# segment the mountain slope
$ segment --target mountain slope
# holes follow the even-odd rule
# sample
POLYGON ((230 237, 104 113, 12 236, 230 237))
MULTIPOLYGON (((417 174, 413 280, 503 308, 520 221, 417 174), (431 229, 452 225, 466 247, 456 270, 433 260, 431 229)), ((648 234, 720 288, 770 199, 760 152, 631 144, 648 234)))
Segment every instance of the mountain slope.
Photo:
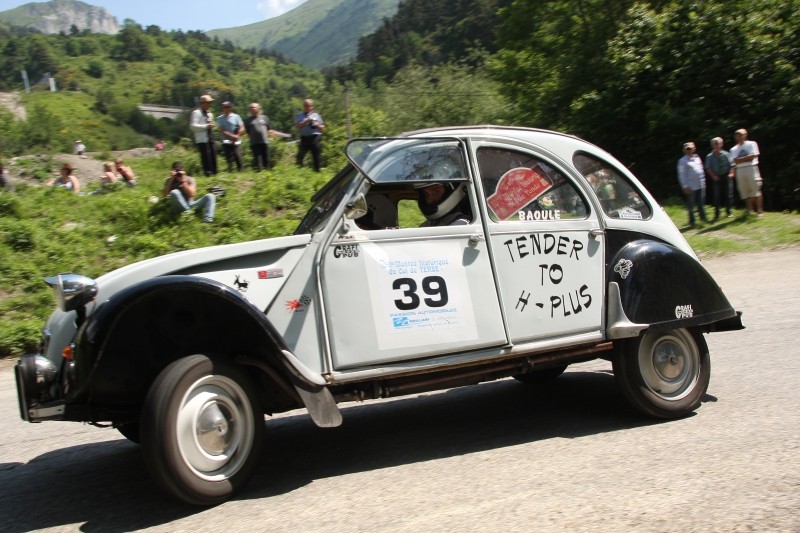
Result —
POLYGON ((52 0, 48 2, 29 3, 10 10, 0 12, 0 21, 12 26, 16 26, 34 29, 46 34, 53 34, 61 32, 69 33, 73 25, 79 30, 88 30, 94 33, 117 34, 120 28, 116 18, 111 15, 106 9, 94 6, 75 0, 52 0))
POLYGON ((245 26, 212 30, 206 33, 210 36, 229 41, 240 47, 273 50, 307 67, 316 68, 348 61, 356 55, 360 37, 371 33, 381 25, 384 19, 392 16, 396 11, 400 0, 310 0, 281 16, 245 26))

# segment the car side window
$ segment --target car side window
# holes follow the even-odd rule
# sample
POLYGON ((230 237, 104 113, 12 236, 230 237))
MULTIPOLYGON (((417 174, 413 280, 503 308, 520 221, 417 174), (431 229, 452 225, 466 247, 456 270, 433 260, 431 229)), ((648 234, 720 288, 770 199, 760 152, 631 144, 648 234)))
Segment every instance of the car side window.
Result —
POLYGON ((527 221, 584 219, 588 214, 588 204, 571 181, 561 172, 543 160, 524 152, 502 148, 490 147, 482 147, 477 150, 477 160, 490 219, 496 223, 527 221))
POLYGON ((593 155, 579 151, 574 154, 573 163, 578 171, 584 176, 595 192, 606 215, 613 218, 630 219, 648 219, 652 214, 652 210, 632 182, 620 172, 611 164, 593 155))

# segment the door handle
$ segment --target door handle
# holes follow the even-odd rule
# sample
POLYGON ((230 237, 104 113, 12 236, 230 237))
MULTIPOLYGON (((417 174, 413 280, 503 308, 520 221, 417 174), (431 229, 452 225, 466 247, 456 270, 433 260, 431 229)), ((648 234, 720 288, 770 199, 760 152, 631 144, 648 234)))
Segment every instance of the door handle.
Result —
POLYGON ((479 242, 480 242, 486 239, 485 238, 482 234, 474 234, 470 236, 468 241, 470 246, 477 246, 479 242))

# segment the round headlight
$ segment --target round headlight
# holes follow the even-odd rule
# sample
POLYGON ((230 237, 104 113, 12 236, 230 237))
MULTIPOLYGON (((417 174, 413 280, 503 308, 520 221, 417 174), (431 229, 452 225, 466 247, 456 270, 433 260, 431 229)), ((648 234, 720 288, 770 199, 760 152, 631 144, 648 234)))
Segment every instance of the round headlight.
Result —
POLYGON ((44 282, 53 287, 57 306, 63 311, 69 311, 77 309, 92 301, 96 297, 98 290, 96 282, 92 279, 86 276, 68 273, 64 273, 53 277, 45 278, 44 282))

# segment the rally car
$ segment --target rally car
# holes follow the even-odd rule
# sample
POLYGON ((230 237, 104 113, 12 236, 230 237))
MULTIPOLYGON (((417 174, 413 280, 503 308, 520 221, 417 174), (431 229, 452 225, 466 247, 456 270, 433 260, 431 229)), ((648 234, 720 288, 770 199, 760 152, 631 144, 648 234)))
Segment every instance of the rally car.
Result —
POLYGON ((711 366, 703 333, 742 329, 742 320, 669 218, 633 174, 604 150, 570 135, 525 128, 478 126, 423 130, 392 138, 352 140, 346 150, 350 163, 312 198, 312 207, 291 236, 179 252, 130 265, 93 280, 78 274, 60 274, 45 280, 54 287, 58 308, 47 321, 41 353, 23 356, 15 367, 22 418, 28 421, 69 420, 114 427, 141 446, 148 469, 166 491, 188 502, 207 506, 225 500, 249 478, 261 454, 266 415, 303 407, 320 428, 342 423, 339 403, 405 395, 510 377, 533 384, 556 378, 569 364, 599 358, 609 359, 624 396, 639 411, 658 418, 678 418, 698 409, 708 386, 711 366))

